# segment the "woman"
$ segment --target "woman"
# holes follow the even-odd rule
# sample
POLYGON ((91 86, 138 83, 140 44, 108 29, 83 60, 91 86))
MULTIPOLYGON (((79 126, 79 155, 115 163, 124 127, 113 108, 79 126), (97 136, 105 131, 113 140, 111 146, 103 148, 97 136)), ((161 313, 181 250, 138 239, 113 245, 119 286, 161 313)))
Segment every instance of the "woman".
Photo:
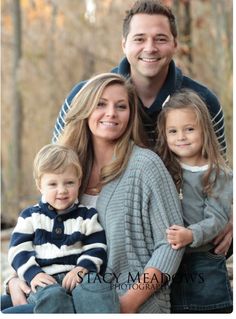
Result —
MULTIPOLYGON (((170 313, 169 279, 176 273, 183 254, 183 250, 173 250, 166 240, 165 230, 172 224, 183 225, 180 205, 177 192, 171 178, 164 165, 157 155, 143 146, 140 123, 138 117, 136 96, 133 88, 127 80, 118 74, 106 73, 92 78, 74 98, 67 116, 65 129, 58 143, 71 147, 78 153, 83 169, 84 177, 82 184, 80 198, 82 204, 96 207, 98 211, 100 222, 105 229, 108 247, 108 266, 105 274, 114 276, 111 284, 116 290, 120 299, 121 313, 170 313)), ((13 285, 14 279, 10 285, 11 292, 14 296, 13 285)), ((19 289, 24 283, 19 283, 16 288, 19 289)))

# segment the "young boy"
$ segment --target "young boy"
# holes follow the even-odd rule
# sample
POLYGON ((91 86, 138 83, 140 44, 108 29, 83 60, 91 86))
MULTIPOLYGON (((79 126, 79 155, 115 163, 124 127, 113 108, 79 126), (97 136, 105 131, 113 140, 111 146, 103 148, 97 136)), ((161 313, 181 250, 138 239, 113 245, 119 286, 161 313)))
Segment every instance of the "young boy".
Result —
POLYGON ((34 176, 37 187, 42 195, 40 202, 36 205, 25 209, 21 212, 11 238, 9 253, 9 262, 16 271, 19 277, 25 280, 30 284, 32 292, 27 301, 37 304, 42 296, 52 299, 49 309, 41 309, 36 312, 60 312, 60 305, 63 304, 63 312, 70 313, 76 312, 77 302, 79 298, 77 286, 83 280, 83 276, 89 272, 99 272, 104 271, 106 264, 106 246, 105 233, 97 219, 97 211, 93 208, 89 209, 78 203, 78 194, 82 175, 82 171, 77 154, 72 150, 60 145, 46 145, 39 151, 34 161, 34 176))

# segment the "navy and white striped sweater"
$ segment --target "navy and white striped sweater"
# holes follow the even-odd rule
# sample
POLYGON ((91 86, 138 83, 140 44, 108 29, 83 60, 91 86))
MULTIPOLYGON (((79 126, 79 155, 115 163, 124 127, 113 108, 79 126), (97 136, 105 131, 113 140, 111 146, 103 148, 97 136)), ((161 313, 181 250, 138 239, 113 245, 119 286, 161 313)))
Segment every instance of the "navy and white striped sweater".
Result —
POLYGON ((22 211, 19 217, 11 238, 8 257, 11 265, 17 272, 18 276, 30 283, 33 278, 40 272, 44 272, 51 275, 69 271, 76 266, 82 266, 90 271, 103 272, 105 269, 107 260, 105 232, 97 219, 97 211, 93 208, 88 208, 75 202, 64 214, 58 214, 53 207, 41 200, 37 205, 29 207, 22 211))

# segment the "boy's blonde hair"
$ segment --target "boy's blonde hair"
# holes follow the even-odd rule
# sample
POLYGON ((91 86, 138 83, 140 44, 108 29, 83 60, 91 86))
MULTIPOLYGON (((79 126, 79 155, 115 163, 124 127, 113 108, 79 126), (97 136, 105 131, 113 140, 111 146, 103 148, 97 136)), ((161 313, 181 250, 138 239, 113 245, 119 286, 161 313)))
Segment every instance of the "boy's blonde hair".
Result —
POLYGON ((82 177, 82 169, 76 152, 71 149, 61 145, 52 144, 48 144, 41 148, 37 154, 34 160, 33 169, 33 174, 37 187, 39 187, 42 175, 46 173, 54 173, 58 174, 63 173, 68 166, 72 165, 76 170, 77 175, 80 180, 82 177))
POLYGON ((189 89, 183 89, 173 94, 163 108, 158 117, 157 126, 157 134, 158 136, 156 144, 156 151, 163 161, 173 178, 178 190, 181 188, 182 182, 182 170, 178 158, 168 147, 166 133, 166 119, 168 114, 171 110, 182 109, 190 109, 194 111, 198 123, 202 129, 202 139, 203 137, 202 154, 203 158, 208 159, 208 169, 203 177, 203 189, 206 194, 210 195, 213 188, 220 173, 220 170, 227 171, 228 168, 224 159, 220 151, 220 147, 207 106, 197 93, 189 89), (213 170, 216 173, 214 179, 212 175, 213 170))

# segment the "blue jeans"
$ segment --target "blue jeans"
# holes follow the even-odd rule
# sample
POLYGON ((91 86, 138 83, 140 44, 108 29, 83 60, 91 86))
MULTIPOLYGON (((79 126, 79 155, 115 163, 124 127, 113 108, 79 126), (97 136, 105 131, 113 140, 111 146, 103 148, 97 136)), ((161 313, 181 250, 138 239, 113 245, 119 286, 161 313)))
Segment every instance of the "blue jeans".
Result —
POLYGON ((1 309, 2 313, 33 313, 33 308, 35 307, 31 304, 28 304, 17 306, 14 307, 12 303, 11 297, 8 295, 2 295, 1 298, 1 309))
POLYGON ((210 312, 214 313, 221 312, 232 312, 233 301, 231 288, 226 266, 226 260, 224 256, 214 254, 210 252, 197 252, 193 253, 186 253, 184 256, 179 269, 175 277, 171 286, 171 309, 172 313, 186 313, 210 312))
POLYGON ((44 287, 38 287, 36 293, 31 293, 28 299, 29 303, 35 304, 34 313, 120 313, 119 298, 115 290, 110 283, 104 282, 102 277, 95 273, 89 273, 83 278, 83 282, 76 286, 70 294, 61 286, 61 284, 65 274, 59 274, 54 276, 58 283, 44 287))

